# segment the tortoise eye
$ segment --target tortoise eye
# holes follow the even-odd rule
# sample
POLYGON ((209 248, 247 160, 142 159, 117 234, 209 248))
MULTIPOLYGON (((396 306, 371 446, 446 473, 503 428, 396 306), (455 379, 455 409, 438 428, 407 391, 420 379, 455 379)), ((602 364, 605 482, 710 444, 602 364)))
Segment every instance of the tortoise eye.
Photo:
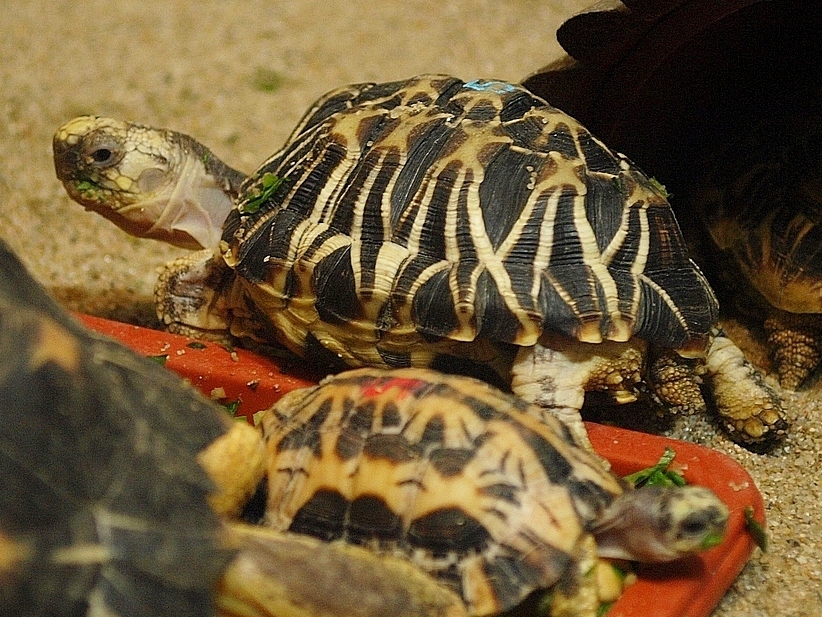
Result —
POLYGON ((98 163, 104 163, 112 158, 112 152, 108 149, 102 148, 94 151, 91 155, 93 160, 98 163))
POLYGON ((86 145, 85 152, 86 161, 91 165, 97 167, 108 167, 116 164, 122 159, 123 151, 119 144, 114 140, 108 138, 98 139, 90 140, 92 141, 86 145))

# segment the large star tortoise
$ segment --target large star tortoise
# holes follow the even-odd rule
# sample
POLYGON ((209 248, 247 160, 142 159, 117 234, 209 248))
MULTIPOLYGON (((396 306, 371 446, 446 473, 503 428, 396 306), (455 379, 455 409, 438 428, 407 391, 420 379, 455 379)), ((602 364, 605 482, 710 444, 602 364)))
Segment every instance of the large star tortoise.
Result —
POLYGON ((760 444, 785 431, 780 402, 725 336, 710 337, 718 309, 712 290, 688 255, 664 192, 622 156, 608 149, 571 118, 520 87, 497 81, 464 81, 435 74, 392 83, 351 85, 326 94, 309 109, 283 148, 248 177, 229 168, 189 136, 104 118, 80 117, 58 129, 54 142, 56 170, 71 197, 132 233, 206 251, 173 263, 159 279, 156 301, 161 318, 173 330, 199 336, 233 336, 277 341, 302 356, 331 358, 338 366, 429 366, 459 373, 476 366, 530 402, 576 419, 576 432, 584 432, 577 416, 587 389, 607 391, 619 402, 635 400, 638 383, 646 379, 643 359, 651 346, 647 380, 656 396, 668 405, 690 411, 705 409, 697 373, 683 357, 706 357, 709 386, 727 429, 741 442, 760 444))
POLYGON ((15 256, 0 243, 0 480, 0 615, 153 617, 159 615, 248 617, 443 616, 490 613, 515 606, 530 590, 553 587, 552 615, 593 617, 600 592, 588 572, 604 556, 664 562, 713 546, 724 534, 728 511, 713 493, 702 487, 630 488, 604 468, 599 458, 578 445, 559 421, 542 422, 522 400, 474 380, 421 369, 345 373, 315 388, 292 393, 264 416, 265 445, 260 430, 236 422, 161 367, 77 326, 31 279, 15 256), (264 476, 268 475, 265 526, 246 525, 235 520, 264 476))

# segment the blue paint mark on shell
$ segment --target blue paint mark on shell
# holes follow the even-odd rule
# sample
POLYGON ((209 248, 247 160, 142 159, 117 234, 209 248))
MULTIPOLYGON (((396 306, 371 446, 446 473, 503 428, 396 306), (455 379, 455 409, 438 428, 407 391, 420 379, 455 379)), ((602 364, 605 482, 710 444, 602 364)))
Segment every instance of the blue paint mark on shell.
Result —
POLYGON ((501 94, 515 91, 518 86, 505 82, 493 80, 488 80, 478 79, 464 84, 463 88, 479 91, 486 91, 501 94))

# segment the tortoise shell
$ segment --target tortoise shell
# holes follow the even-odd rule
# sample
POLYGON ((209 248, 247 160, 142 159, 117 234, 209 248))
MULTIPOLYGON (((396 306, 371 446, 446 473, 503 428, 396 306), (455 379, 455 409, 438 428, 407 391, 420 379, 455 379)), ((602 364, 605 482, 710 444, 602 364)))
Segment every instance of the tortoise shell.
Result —
POLYGON ((531 346, 548 330, 587 342, 624 341, 635 335, 675 349, 701 344, 716 316, 716 301, 703 276, 689 258, 664 191, 623 156, 608 149, 575 120, 518 86, 496 81, 464 82, 452 77, 431 75, 393 83, 349 86, 327 94, 308 111, 283 148, 250 177, 223 230, 224 259, 240 275, 245 291, 259 310, 256 319, 270 320, 289 346, 302 352, 317 340, 349 364, 392 365, 426 364, 435 340, 451 345, 482 340, 531 346))
POLYGON ((404 556, 461 594, 471 614, 493 613, 513 607, 533 589, 552 587, 575 561, 588 527, 625 488, 621 480, 607 472, 596 455, 578 446, 562 423, 549 416, 540 422, 523 401, 470 378, 448 376, 424 369, 361 369, 334 376, 319 386, 288 394, 261 419, 269 457, 269 477, 266 523, 279 529, 367 546, 379 552, 404 556))
POLYGON ((139 617, 166 613, 212 615, 214 584, 233 554, 220 538, 222 525, 206 500, 215 487, 196 457, 233 426, 205 400, 158 364, 139 357, 107 339, 88 333, 65 313, 28 274, 19 259, 0 240, 0 348, 4 351, 0 368, 0 578, 0 614, 69 616, 87 613, 139 617))

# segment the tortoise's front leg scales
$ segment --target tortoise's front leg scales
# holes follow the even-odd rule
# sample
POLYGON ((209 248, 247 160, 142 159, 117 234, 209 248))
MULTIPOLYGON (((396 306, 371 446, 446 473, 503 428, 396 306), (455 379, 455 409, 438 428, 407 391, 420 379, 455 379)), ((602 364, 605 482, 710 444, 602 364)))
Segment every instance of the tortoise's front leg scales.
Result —
POLYGON ((704 362, 700 359, 691 359, 680 356, 675 350, 667 349, 654 349, 649 362, 649 380, 653 395, 659 404, 672 413, 680 413, 688 415, 705 412, 706 406, 701 387, 705 370, 704 362))
POLYGON ((749 445, 765 444, 785 434, 788 425, 780 398, 765 382, 761 374, 748 362, 743 353, 726 335, 721 329, 715 328, 706 359, 707 376, 712 385, 712 390, 718 412, 726 429, 736 441, 749 445))
POLYGON ((597 391, 606 392, 618 403, 634 402, 637 397, 636 386, 642 379, 643 355, 646 349, 646 342, 635 338, 625 343, 608 341, 596 344, 585 344, 558 336, 546 337, 542 344, 520 349, 512 369, 512 391, 528 402, 563 420, 579 443, 591 448, 580 414, 586 391, 597 391))

